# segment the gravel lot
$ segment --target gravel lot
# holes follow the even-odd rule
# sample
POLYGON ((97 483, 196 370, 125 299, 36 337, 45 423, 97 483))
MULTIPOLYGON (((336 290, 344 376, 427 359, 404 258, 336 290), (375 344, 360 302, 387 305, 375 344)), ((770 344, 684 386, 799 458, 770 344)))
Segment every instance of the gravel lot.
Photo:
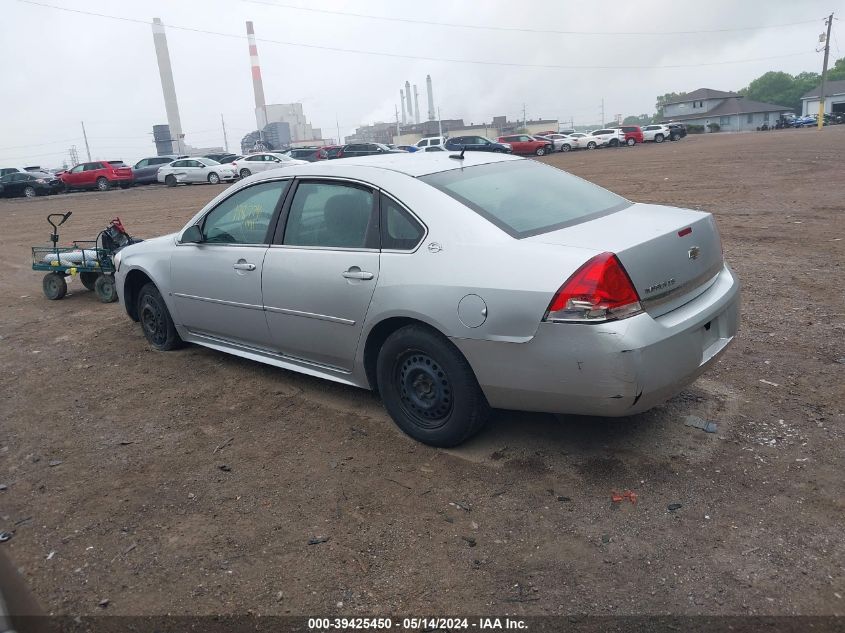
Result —
POLYGON ((164 354, 153 352, 118 304, 102 305, 74 279, 67 299, 50 303, 42 296, 40 274, 29 270, 29 245, 48 242, 47 212, 74 211, 61 239, 88 239, 118 214, 132 234, 147 237, 175 230, 223 186, 153 187, 0 202, 0 244, 5 271, 0 289, 0 478, 0 529, 15 533, 0 549, 13 560, 46 610, 53 613, 176 614, 241 613, 316 615, 455 614, 845 614, 845 566, 842 441, 845 430, 845 128, 691 137, 677 143, 555 155, 544 159, 635 200, 705 209, 717 215, 727 258, 744 283, 741 336, 713 369, 673 400, 643 415, 617 421, 500 411, 485 432, 458 450, 439 450, 416 444, 397 430, 373 395, 195 347, 164 354), (689 414, 717 422, 718 433, 706 433, 683 423, 689 414), (639 503, 611 503, 611 492, 635 490, 639 503))

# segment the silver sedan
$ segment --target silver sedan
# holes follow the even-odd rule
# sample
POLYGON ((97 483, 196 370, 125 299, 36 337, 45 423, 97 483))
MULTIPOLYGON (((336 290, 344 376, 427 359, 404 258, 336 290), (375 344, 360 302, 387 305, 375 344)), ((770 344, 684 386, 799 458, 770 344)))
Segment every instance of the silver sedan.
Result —
POLYGON ((234 168, 230 165, 224 165, 212 159, 204 157, 195 157, 176 160, 158 169, 157 180, 170 186, 175 186, 181 183, 202 183, 217 184, 223 181, 234 181, 238 176, 234 168))
POLYGON ((130 245, 115 256, 119 300, 156 350, 171 350, 186 342, 362 388, 377 389, 390 415, 405 432, 428 445, 459 445, 484 425, 491 407, 601 416, 625 416, 642 412, 674 395, 711 365, 736 336, 740 285, 724 260, 715 221, 709 213, 632 202, 551 166, 507 155, 439 152, 417 156, 401 154, 328 161, 264 172, 241 181, 212 200, 177 233, 130 245))

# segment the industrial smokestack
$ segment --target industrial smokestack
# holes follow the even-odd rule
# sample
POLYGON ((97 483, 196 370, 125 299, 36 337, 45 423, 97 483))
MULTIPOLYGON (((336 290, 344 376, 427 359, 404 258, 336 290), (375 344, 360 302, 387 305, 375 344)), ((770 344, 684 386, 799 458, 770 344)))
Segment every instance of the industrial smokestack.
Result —
POLYGON ((411 121, 413 120, 413 111, 412 100, 411 89, 409 81, 406 81, 405 85, 406 97, 406 101, 408 116, 408 120, 411 121))
POLYGON ((263 129, 267 124, 266 106, 257 48, 252 21, 247 21, 246 24, 254 92, 256 119, 258 130, 263 140, 263 129))
POLYGON ((435 113, 433 93, 431 76, 427 74, 426 80, 427 88, 428 110, 428 120, 431 121, 435 120, 435 113))
POLYGON ((404 90, 400 89, 400 95, 402 111, 402 123, 404 126, 407 122, 405 104, 405 95, 404 90))
POLYGON ((184 142, 179 112, 167 42, 163 22, 158 18, 154 18, 152 25, 153 38, 159 68, 168 124, 174 144, 174 151, 178 154, 184 154, 184 142))
POLYGON ((418 97, 418 93, 417 86, 415 85, 413 86, 414 104, 414 120, 416 124, 420 124, 420 119, 418 97))

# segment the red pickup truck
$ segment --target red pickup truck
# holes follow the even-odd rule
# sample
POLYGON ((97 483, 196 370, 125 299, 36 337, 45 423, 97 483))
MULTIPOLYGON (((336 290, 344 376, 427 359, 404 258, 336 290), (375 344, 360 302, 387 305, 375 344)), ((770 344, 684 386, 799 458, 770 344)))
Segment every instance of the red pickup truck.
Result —
POLYGON ((125 188, 133 185, 133 176, 132 169, 121 161, 95 161, 77 165, 67 171, 60 173, 59 177, 68 189, 97 189, 101 191, 105 191, 116 185, 125 188))

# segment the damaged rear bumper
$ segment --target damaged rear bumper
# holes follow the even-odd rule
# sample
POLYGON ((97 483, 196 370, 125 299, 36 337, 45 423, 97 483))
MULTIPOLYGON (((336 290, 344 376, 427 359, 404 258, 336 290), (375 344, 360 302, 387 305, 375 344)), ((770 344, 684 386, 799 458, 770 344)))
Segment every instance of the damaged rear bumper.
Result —
POLYGON ((708 289, 689 303, 655 319, 647 314, 601 325, 541 323, 535 336, 525 344, 480 340, 452 339, 469 361, 491 406, 499 408, 559 413, 618 417, 640 413, 672 397, 707 369, 727 347, 737 333, 739 317, 739 283, 727 265, 708 289))

